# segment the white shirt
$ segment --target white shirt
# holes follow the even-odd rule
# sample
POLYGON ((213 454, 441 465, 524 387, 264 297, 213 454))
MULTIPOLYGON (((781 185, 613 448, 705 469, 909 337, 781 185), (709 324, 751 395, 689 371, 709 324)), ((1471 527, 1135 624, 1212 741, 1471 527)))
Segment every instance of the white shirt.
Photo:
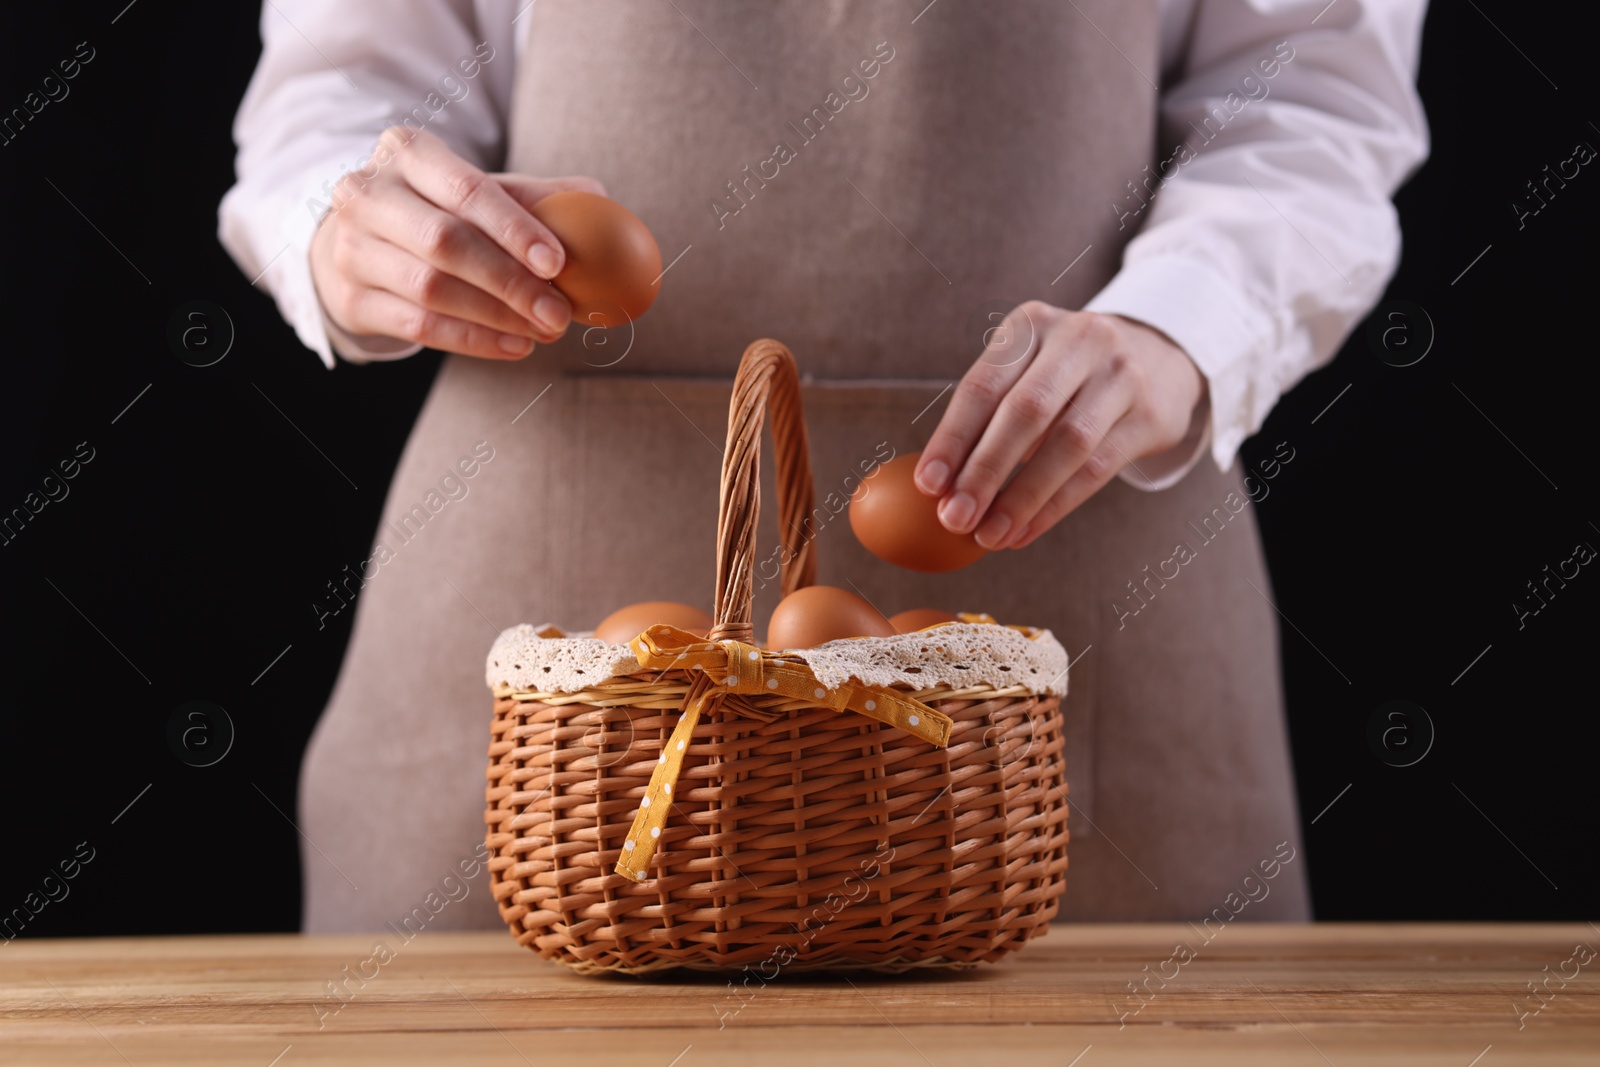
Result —
MULTIPOLYGON (((1208 381, 1209 401, 1182 445, 1122 472, 1129 484, 1156 490, 1177 482, 1207 449, 1224 472, 1282 394, 1331 357, 1379 299, 1399 260, 1400 234, 1391 195, 1428 154, 1428 126, 1414 86, 1425 0, 1160 0, 1162 71, 1141 72, 1161 85, 1160 164, 1112 210, 1141 231, 1126 247, 1121 270, 1084 308, 1128 317, 1157 327, 1185 349, 1208 381)), ((220 203, 220 240, 244 272, 270 291, 302 342, 333 368, 335 349, 350 362, 407 357, 421 346, 348 337, 327 319, 312 285, 308 254, 317 219, 307 202, 327 204, 332 182, 367 159, 381 131, 420 104, 447 72, 465 87, 427 125, 463 157, 491 171, 501 165, 526 0, 417 0, 399 5, 337 0, 269 0, 260 20, 264 50, 235 121, 237 182, 220 203), (464 78, 455 65, 484 43, 494 51, 473 78, 464 78)))

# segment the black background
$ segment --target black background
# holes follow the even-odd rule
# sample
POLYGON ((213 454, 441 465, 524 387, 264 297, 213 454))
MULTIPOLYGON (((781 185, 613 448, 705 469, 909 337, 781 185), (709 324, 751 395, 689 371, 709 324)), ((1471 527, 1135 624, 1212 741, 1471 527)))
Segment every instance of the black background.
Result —
MULTIPOLYGON (((0 914, 9 912, 84 841, 96 851, 64 900, 44 908, 26 935, 286 930, 299 924, 298 842, 292 816, 299 755, 332 686, 353 612, 344 611, 319 632, 311 603, 329 579, 365 558, 388 480, 439 357, 326 372, 216 243, 216 204, 233 179, 230 123, 259 51, 256 4, 109 0, 8 9, 0 76, 0 112, 8 112, 85 39, 98 54, 0 155, 7 274, 0 511, 9 512, 84 440, 95 458, 0 554, 6 616, 0 914), (227 359, 203 369, 181 363, 165 339, 175 310, 197 298, 224 307, 237 335, 227 359), (174 710, 191 699, 223 706, 238 734, 225 759, 204 769, 180 763, 166 741, 174 710)), ((1582 35, 1507 0, 1436 5, 1428 21, 1420 82, 1433 130, 1432 158, 1398 196, 1406 235, 1404 262, 1387 295, 1424 310, 1393 321, 1391 362, 1433 347, 1415 366, 1390 366, 1359 329, 1335 362, 1296 387, 1243 454, 1252 465, 1286 440, 1296 451, 1258 507, 1283 626, 1286 683, 1316 911, 1319 919, 1576 919, 1600 912, 1592 823, 1597 737, 1593 672, 1600 568, 1587 567, 1520 629, 1511 603, 1583 541, 1600 547, 1593 483, 1594 253, 1600 169, 1591 163, 1519 231, 1510 204, 1528 180, 1600 138, 1594 68, 1582 35), (1392 699, 1424 707, 1436 736, 1413 766, 1387 766, 1368 741, 1373 712, 1392 699)))

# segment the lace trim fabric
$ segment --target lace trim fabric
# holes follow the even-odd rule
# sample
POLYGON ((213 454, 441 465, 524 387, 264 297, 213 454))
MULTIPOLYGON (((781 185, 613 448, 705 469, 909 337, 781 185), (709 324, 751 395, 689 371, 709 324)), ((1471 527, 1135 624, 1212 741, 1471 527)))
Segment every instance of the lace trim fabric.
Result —
MULTIPOLYGON (((843 639, 792 653, 808 665, 821 684, 833 689, 850 679, 869 686, 904 684, 918 689, 945 686, 956 689, 978 686, 1002 689, 1020 685, 1035 693, 1066 695, 1068 655, 1049 630, 984 623, 957 622, 886 638, 843 639)), ((545 693, 577 693, 616 677, 639 673, 642 668, 629 646, 598 640, 584 632, 569 636, 556 626, 521 624, 504 630, 493 644, 486 661, 486 680, 490 689, 545 693)))

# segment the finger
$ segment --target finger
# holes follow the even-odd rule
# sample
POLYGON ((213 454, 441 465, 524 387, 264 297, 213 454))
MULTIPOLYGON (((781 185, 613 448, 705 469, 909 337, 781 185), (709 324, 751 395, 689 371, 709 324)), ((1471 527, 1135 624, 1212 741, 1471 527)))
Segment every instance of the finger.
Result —
POLYGON ((520 174, 496 172, 493 176, 520 205, 530 210, 534 204, 553 193, 565 191, 580 191, 593 193, 600 196, 608 196, 606 189, 598 180, 585 176, 571 176, 552 178, 535 178, 520 174))
POLYGON ((1055 329, 1044 336, 1039 353, 1002 400, 939 507, 940 521, 957 534, 974 530, 983 523, 996 496, 1020 464, 1029 448, 1045 436, 1093 368, 1093 353, 1084 349, 1071 332, 1055 329))
POLYGON ((570 303, 549 283, 537 277, 495 244, 480 229, 415 195, 375 197, 362 207, 364 224, 371 232, 429 264, 494 297, 518 315, 541 326, 547 335, 560 335, 571 319, 570 303))
POLYGON ((998 327, 987 332, 984 351, 961 379, 947 409, 920 456, 914 476, 918 488, 927 495, 942 495, 950 486, 953 474, 959 471, 1002 400, 1033 360, 1047 316, 1055 310, 1032 300, 1013 310, 998 327))
POLYGON ((1128 464, 1137 445, 1126 429, 1128 422, 1121 422, 1012 539, 1005 547, 1019 550, 1032 543, 1102 488, 1128 464))
POLYGON ((422 307, 385 290, 365 289, 355 298, 356 318, 367 324, 362 331, 402 338, 431 348, 489 359, 508 360, 523 358, 533 351, 534 339, 495 330, 473 322, 422 307))
POLYGON ((1114 429, 1127 416, 1134 398, 1134 389, 1128 376, 1102 372, 1091 377, 1048 429, 1031 459, 1026 460, 1012 481, 997 496, 975 533, 979 544, 992 550, 1006 547, 1014 535, 1020 534, 1037 513, 1074 474, 1093 458, 1114 429))
POLYGON ((557 333, 527 319, 497 299, 426 262, 387 240, 364 233, 350 233, 341 240, 335 253, 335 263, 349 278, 360 286, 388 291, 416 305, 468 320, 498 331, 548 342, 557 339, 557 333))
POLYGON ((384 134, 399 163, 399 173, 416 192, 447 212, 473 223, 519 264, 528 264, 539 277, 553 278, 565 263, 560 241, 497 181, 453 152, 440 138, 428 131, 413 132, 403 127, 392 127, 384 134))

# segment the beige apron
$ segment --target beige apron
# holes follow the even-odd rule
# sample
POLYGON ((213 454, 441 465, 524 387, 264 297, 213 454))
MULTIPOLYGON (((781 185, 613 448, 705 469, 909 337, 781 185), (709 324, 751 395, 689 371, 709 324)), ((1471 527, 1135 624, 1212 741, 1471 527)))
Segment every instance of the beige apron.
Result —
MULTIPOLYGON (((836 510, 865 463, 922 447, 997 314, 1031 297, 1075 309, 1113 275, 1126 236, 1109 205, 1152 158, 1155 118, 1158 23, 1155 0, 922 5, 792 0, 741 10, 709 0, 652 5, 544 0, 529 10, 506 169, 537 175, 592 174, 651 226, 669 266, 657 305, 632 328, 570 331, 566 340, 516 364, 448 357, 412 434, 391 487, 343 671, 306 756, 301 787, 307 931, 374 929, 412 914, 480 842, 490 703, 482 672, 486 648, 501 628, 522 621, 584 629, 623 604, 660 598, 710 605, 719 468, 732 370, 747 342, 768 335, 788 343, 811 380, 804 394, 819 503, 819 582, 857 588, 887 614, 916 606, 975 611, 1051 629, 1074 657, 1065 709, 1073 815, 1065 919, 1196 919, 1239 899, 1243 878, 1297 850, 1242 918, 1308 918, 1309 908, 1281 701, 1275 624, 1256 530, 1239 477, 1203 462, 1176 488, 1151 495, 1114 482, 1026 551, 994 554, 962 572, 931 577, 898 570, 867 555, 836 510), (1170 581, 1151 576, 1181 541, 1194 553, 1170 581)), ((421 913, 435 929, 499 924, 481 876, 464 898, 421 913)), ((775 559, 758 570, 757 633, 776 600, 775 559)), ((777 546, 769 491, 761 546, 777 546)))

